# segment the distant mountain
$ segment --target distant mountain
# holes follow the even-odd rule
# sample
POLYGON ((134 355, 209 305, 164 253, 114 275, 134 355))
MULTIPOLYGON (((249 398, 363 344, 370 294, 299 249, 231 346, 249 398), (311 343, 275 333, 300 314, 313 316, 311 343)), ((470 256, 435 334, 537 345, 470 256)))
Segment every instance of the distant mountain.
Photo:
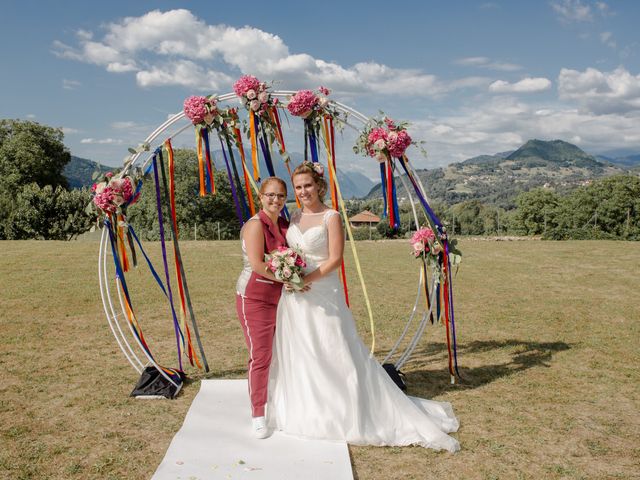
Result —
POLYGON ((605 162, 623 167, 624 168, 634 168, 640 166, 640 154, 633 155, 629 155, 616 157, 601 155, 595 157, 600 161, 605 162))
MULTIPOLYGON (((342 195, 345 199, 358 198, 364 197, 376 184, 363 174, 353 171, 346 171, 337 167, 338 181, 342 195)), ((279 160, 274 162, 275 175, 285 179, 290 193, 293 189, 286 166, 279 160)), ((290 152, 291 164, 292 170, 304 160, 303 154, 296 152, 290 152)), ((263 175, 267 172, 262 160, 260 165, 263 175)), ((330 173, 325 169, 326 178, 328 179, 330 173)))
POLYGON ((70 188, 77 189, 87 186, 91 186, 93 183, 92 176, 95 171, 100 171, 101 173, 105 173, 116 169, 116 168, 103 165, 94 161, 78 157, 72 155, 69 163, 65 167, 63 171, 64 176, 66 177, 70 188))
POLYGON ((576 146, 567 142, 561 140, 545 141, 533 139, 527 142, 507 157, 505 159, 520 163, 524 166, 535 167, 550 167, 554 166, 563 167, 568 167, 572 166, 580 168, 585 167, 585 168, 598 169, 602 167, 602 163, 598 162, 592 155, 588 154, 576 146))
MULTIPOLYGON (((527 142, 516 150, 508 154, 482 155, 441 168, 417 171, 430 199, 452 204, 474 199, 508 208, 515 206, 515 199, 520 192, 543 186, 561 191, 570 190, 595 178, 625 172, 620 166, 599 161, 573 144, 560 140, 546 141, 533 139, 527 142)), ((381 189, 379 184, 368 194, 367 198, 379 198, 381 189)), ((398 185, 398 196, 406 196, 403 187, 398 185)))
MULTIPOLYGON (((114 167, 109 167, 90 160, 74 156, 72 156, 70 161, 64 169, 64 174, 68 181, 70 188, 81 188, 84 186, 89 186, 93 185, 92 174, 98 170, 103 173, 118 169, 114 167)), ((347 171, 337 168, 338 180, 344 199, 358 198, 365 197, 372 187, 376 184, 361 173, 353 171, 347 171)), ((285 165, 279 159, 273 163, 276 175, 284 179, 287 183, 289 191, 292 192, 293 188, 289 179, 289 175, 285 165)), ((303 161, 304 157, 301 153, 290 153, 292 169, 303 161)), ((222 152, 219 150, 213 152, 219 168, 223 168, 220 162, 223 162, 222 152)), ((262 174, 266 175, 267 172, 262 159, 260 165, 262 174)), ((328 179, 329 172, 325 173, 328 179)))

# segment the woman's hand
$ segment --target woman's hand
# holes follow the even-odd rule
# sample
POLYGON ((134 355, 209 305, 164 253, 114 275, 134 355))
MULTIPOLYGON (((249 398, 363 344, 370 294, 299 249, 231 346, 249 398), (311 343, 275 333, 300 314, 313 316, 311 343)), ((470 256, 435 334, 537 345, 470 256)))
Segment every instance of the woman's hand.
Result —
POLYGON ((303 278, 303 283, 302 287, 297 288, 293 286, 294 285, 288 282, 284 282, 284 286, 285 290, 286 291, 290 293, 295 292, 305 292, 309 290, 311 285, 311 284, 306 283, 303 278))

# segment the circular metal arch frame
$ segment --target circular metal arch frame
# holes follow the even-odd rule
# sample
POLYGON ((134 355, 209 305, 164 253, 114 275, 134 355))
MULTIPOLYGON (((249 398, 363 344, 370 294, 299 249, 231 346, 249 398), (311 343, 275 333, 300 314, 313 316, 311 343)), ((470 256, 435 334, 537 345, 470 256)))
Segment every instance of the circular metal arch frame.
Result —
MULTIPOLYGON (((126 312, 121 290, 119 277, 115 277, 116 289, 121 311, 117 313, 109 285, 110 281, 107 265, 108 249, 108 232, 103 228, 99 247, 98 264, 99 285, 103 307, 110 328, 123 354, 134 369, 140 374, 147 365, 152 365, 171 383, 176 384, 146 351, 138 338, 134 333, 133 327, 127 322, 131 335, 142 355, 137 354, 124 332, 120 322, 126 321, 126 312)), ((186 117, 182 111, 171 116, 146 137, 143 143, 150 146, 150 151, 154 152, 157 147, 154 142, 168 130, 176 125, 186 117)), ((353 108, 340 102, 331 101, 332 105, 347 117, 341 122, 359 132, 359 128, 349 122, 350 118, 356 119, 364 126, 372 120, 353 108)), ((401 367, 409 357, 424 332, 428 312, 424 313, 413 337, 396 364, 397 368, 401 367)), ((428 280, 421 273, 416 300, 408 320, 400 336, 383 362, 392 357, 405 337, 414 318, 421 293, 422 282, 428 280)), ((125 175, 147 154, 140 168, 144 170, 152 160, 153 154, 145 151, 134 154, 126 163, 120 176, 125 175)), ((419 225, 418 218, 413 197, 405 179, 400 175, 400 179, 409 198, 415 223, 419 225)), ((289 99, 296 91, 279 90, 271 93, 272 96, 281 99, 289 99)), ((168 138, 173 138, 189 128, 193 128, 193 124, 189 121, 187 125, 179 127, 169 136, 162 139, 160 145, 168 138)), ((407 166, 414 175, 423 196, 427 198, 425 190, 413 166, 409 161, 407 166)), ((228 102, 238 98, 233 91, 217 97, 218 102, 228 102)))

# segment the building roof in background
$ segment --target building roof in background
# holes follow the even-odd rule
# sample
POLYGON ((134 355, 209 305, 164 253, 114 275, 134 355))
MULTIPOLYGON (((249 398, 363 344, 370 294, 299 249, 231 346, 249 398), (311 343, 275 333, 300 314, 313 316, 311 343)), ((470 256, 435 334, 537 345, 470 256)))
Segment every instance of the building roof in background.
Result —
POLYGON ((365 210, 349 218, 351 222, 367 222, 376 223, 380 221, 380 217, 367 210, 365 210))

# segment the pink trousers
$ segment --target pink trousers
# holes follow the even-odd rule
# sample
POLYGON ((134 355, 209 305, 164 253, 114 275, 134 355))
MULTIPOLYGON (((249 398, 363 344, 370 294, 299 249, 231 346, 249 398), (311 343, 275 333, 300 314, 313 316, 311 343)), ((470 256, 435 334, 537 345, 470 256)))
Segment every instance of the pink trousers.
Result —
POLYGON ((245 339, 249 351, 248 370, 248 385, 253 417, 264 416, 265 406, 267 400, 269 371, 272 355, 272 348, 276 323, 277 304, 269 304, 265 302, 244 297, 237 293, 236 298, 237 314, 244 332, 245 339))

